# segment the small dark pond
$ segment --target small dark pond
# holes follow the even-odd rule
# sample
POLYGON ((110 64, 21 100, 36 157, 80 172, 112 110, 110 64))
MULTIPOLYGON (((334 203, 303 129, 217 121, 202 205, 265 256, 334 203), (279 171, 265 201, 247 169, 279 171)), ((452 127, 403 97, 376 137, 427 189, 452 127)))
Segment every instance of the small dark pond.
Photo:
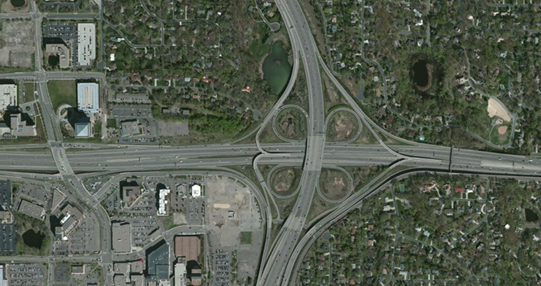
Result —
POLYGON ((424 60, 419 60, 413 65, 412 69, 413 73, 413 81, 417 86, 421 87, 425 87, 429 82, 429 75, 427 67, 428 62, 424 60))
POLYGON ((529 222, 536 222, 538 220, 538 216, 533 210, 526 208, 525 211, 526 221, 529 222))
POLYGON ((59 63, 59 56, 57 55, 50 55, 48 58, 48 62, 49 66, 54 67, 56 67, 59 63))
POLYGON ((11 0, 11 5, 16 8, 18 8, 24 6, 25 2, 25 0, 11 0))
POLYGON ((36 233, 33 229, 26 231, 22 236, 23 241, 26 245, 34 248, 38 248, 38 249, 42 247, 42 243, 45 237, 45 236, 42 232, 36 233))

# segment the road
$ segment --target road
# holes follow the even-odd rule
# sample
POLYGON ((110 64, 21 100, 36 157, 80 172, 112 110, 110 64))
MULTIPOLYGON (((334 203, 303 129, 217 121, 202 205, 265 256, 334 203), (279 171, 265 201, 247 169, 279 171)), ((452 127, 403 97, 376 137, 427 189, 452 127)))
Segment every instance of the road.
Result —
MULTIPOLYGON (((387 186, 393 177, 400 178, 419 172, 434 171, 452 173, 486 174, 528 179, 539 178, 541 171, 541 160, 526 157, 414 143, 397 137, 378 126, 364 113, 323 62, 301 8, 296 1, 276 0, 285 24, 293 49, 293 69, 287 88, 258 129, 255 144, 222 144, 191 146, 139 146, 86 143, 68 144, 62 142, 62 134, 47 89, 47 80, 97 79, 105 83, 105 75, 101 73, 44 72, 43 64, 41 25, 44 18, 81 19, 101 18, 101 14, 60 15, 41 14, 32 0, 32 12, 28 14, 0 14, 0 19, 30 18, 35 26, 35 71, 1 74, 0 79, 27 80, 35 81, 37 85, 37 97, 47 138, 47 144, 28 144, 0 147, 0 178, 36 183, 47 181, 48 186, 64 182, 69 200, 87 209, 87 214, 100 222, 101 254, 97 255, 68 257, 0 257, 0 262, 22 261, 49 263, 54 261, 79 262, 100 261, 103 266, 112 265, 113 261, 139 258, 143 250, 129 254, 113 254, 111 250, 111 232, 110 219, 99 202, 126 175, 201 174, 227 175, 241 181, 252 189, 260 206, 266 229, 265 240, 261 255, 257 285, 288 285, 298 259, 314 237, 359 204, 368 196, 387 186), (378 184, 369 184, 327 213, 314 225, 306 221, 322 168, 346 166, 369 166, 387 165, 389 169, 377 177, 378 184), (301 61, 305 72, 309 99, 307 141, 269 144, 260 143, 259 136, 283 105, 295 83, 301 61), (379 144, 359 144, 326 142, 326 117, 324 113, 323 88, 321 84, 321 70, 330 78, 369 131, 375 136, 379 144), (270 239, 272 223, 271 205, 277 205, 257 165, 297 165, 303 168, 297 200, 272 245, 270 239), (81 179, 97 174, 110 174, 113 178, 94 194, 89 194, 81 179), (258 182, 254 182, 238 172, 222 169, 231 166, 253 166, 258 182), (386 145, 374 131, 407 145, 386 145), (399 165, 410 168, 402 174, 392 174, 399 165), (308 228, 307 235, 300 236, 308 228)), ((171 240, 174 235, 193 233, 203 234, 208 230, 203 226, 182 226, 166 231, 162 237, 171 240)), ((110 284, 112 277, 107 277, 106 285, 110 284)))

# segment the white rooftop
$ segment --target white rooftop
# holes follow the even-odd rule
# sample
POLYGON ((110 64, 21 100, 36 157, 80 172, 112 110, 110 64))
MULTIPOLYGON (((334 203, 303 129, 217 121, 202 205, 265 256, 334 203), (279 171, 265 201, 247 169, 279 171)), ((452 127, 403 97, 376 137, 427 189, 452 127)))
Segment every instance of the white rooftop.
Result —
POLYGON ((0 110, 4 110, 9 106, 16 106, 17 104, 17 85, 13 84, 3 84, 1 85, 0 86, 0 110))
POLYGON ((191 188, 192 195, 194 198, 197 197, 201 196, 201 186, 194 184, 191 188))
POLYGON ((95 24, 91 23, 79 23, 77 33, 78 31, 78 66, 90 66, 96 58, 96 33, 95 24))

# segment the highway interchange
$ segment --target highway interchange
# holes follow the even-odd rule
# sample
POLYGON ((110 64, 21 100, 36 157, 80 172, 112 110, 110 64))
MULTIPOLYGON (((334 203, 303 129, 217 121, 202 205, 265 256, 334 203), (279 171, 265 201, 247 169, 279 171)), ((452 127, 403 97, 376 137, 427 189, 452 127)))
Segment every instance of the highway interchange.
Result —
MULTIPOLYGON (((72 73, 46 72, 42 69, 41 24, 44 16, 34 6, 30 15, 36 27, 36 72, 1 74, 0 79, 31 80, 36 82, 41 113, 47 136, 47 144, 8 146, 0 147, 0 178, 27 181, 45 180, 63 182, 69 190, 69 199, 81 201, 89 207, 88 214, 96 217, 101 223, 101 255, 80 257, 4 257, 0 262, 19 261, 39 262, 62 261, 90 261, 99 260, 105 266, 110 266, 113 260, 133 258, 125 256, 116 256, 111 253, 111 232, 109 216, 99 203, 107 191, 108 187, 118 183, 122 176, 189 172, 228 175, 244 182, 253 189, 260 206, 267 231, 261 255, 257 285, 290 285, 297 262, 315 237, 359 204, 369 195, 388 186, 393 178, 426 171, 453 173, 483 174, 528 179, 538 179, 541 173, 541 160, 518 156, 422 144, 407 141, 390 134, 370 120, 333 75, 322 60, 302 10, 297 1, 276 0, 277 5, 286 25, 293 51, 293 70, 290 81, 283 94, 261 124, 254 144, 223 144, 192 146, 140 146, 93 144, 82 144, 76 147, 62 142, 62 135, 47 90, 46 82, 51 79, 67 79, 96 78, 105 83, 105 75, 101 73, 72 73), (306 221, 322 168, 344 166, 369 166, 388 165, 390 170, 397 166, 409 167, 400 174, 385 172, 347 200, 333 208, 317 222, 306 221), (306 142, 265 144, 260 142, 261 130, 268 125, 291 91, 302 62, 306 75, 309 98, 308 131, 306 142), (326 122, 320 71, 327 74, 362 121, 364 128, 368 128, 380 144, 367 145, 325 142, 326 122), (257 165, 297 165, 303 168, 300 184, 301 188, 291 213, 285 220, 277 237, 271 242, 270 233, 272 223, 271 208, 276 205, 268 186, 257 165), (82 178, 99 174, 110 174, 114 177, 95 194, 90 194, 82 183, 82 178), (245 166, 254 168, 258 182, 254 182, 242 174, 225 168, 234 166, 245 166), (403 144, 387 146, 374 130, 403 144)), ((170 236, 176 233, 204 233, 205 229, 201 226, 190 230, 180 226, 164 234, 170 236)), ((93 16, 84 14, 80 19, 93 16)))

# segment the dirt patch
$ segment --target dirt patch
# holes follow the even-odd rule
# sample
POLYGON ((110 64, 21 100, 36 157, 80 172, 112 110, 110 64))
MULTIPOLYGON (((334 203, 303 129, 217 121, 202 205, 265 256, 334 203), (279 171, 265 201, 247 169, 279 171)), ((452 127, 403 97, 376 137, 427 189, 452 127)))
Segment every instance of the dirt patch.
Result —
POLYGON ((280 112, 278 115, 276 125, 277 123, 277 131, 284 137, 288 139, 297 140, 304 140, 306 137, 306 119, 304 114, 300 110, 292 108, 288 108, 280 112))
POLYGON ((302 170, 298 167, 286 167, 275 170, 271 177, 271 185, 274 191, 281 195, 288 195, 293 193, 297 189, 300 179, 301 174, 302 170))
POLYGON ((349 187, 349 182, 347 176, 341 171, 333 169, 322 169, 320 179, 320 188, 325 197, 332 200, 337 200, 342 198, 348 193, 349 187))
POLYGON ((501 136, 506 134, 507 132, 508 126, 501 126, 499 127, 498 128, 498 134, 501 136))
POLYGON ((0 50, 0 66, 9 67, 15 67, 32 68, 32 59, 34 51, 34 26, 31 21, 15 20, 2 20, 2 31, 0 34, 0 41, 3 41, 4 45, 0 50))
POLYGON ((158 121, 159 132, 160 136, 180 136, 189 135, 189 132, 188 123, 184 122, 172 122, 158 121))
POLYGON ((358 128, 358 124, 356 118, 350 113, 346 111, 339 111, 333 115, 329 123, 329 140, 334 141, 344 141, 352 138, 357 132, 358 128))
POLYGON ((509 113, 507 112, 505 107, 498 101, 492 98, 491 97, 488 101, 487 112, 489 113, 489 117, 493 117, 496 116, 502 119, 507 122, 511 122, 511 117, 509 113))
POLYGON ((4 0, 2 4, 1 3, 1 8, 2 12, 13 13, 22 13, 29 12, 29 1, 27 0, 23 1, 25 2, 23 6, 19 7, 15 7, 11 4, 11 0, 4 0))

